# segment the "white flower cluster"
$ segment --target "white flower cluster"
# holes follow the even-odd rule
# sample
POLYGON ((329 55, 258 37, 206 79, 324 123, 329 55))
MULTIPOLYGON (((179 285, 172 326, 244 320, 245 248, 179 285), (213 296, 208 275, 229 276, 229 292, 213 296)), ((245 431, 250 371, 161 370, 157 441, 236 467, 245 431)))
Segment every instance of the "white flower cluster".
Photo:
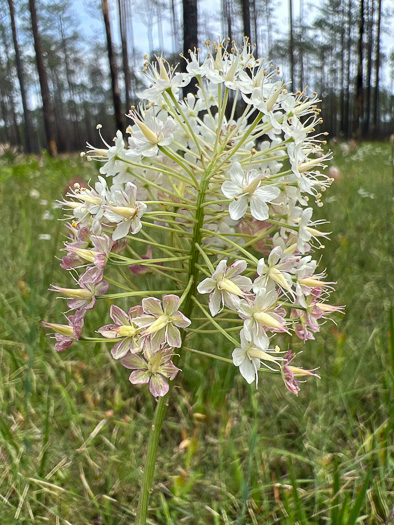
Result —
MULTIPOLYGON (((296 394, 298 390, 296 376, 312 372, 288 365, 295 355, 289 352, 283 357, 277 347, 269 350, 271 334, 295 332, 304 342, 319 330, 318 319, 338 309, 326 303, 331 284, 324 281, 324 274, 316 274, 317 263, 310 254, 314 246, 321 247, 320 238, 326 236, 312 220, 312 208, 307 206, 311 196, 320 207, 322 194, 333 181, 321 171, 330 155, 321 149, 325 142, 315 129, 320 122, 317 94, 289 93, 270 62, 254 57, 249 41, 245 39, 241 48, 230 42, 206 43, 204 53, 195 49, 186 60, 186 73, 177 72, 161 57, 145 64, 143 74, 148 85, 140 95, 144 102, 130 111, 126 139, 118 130, 112 147, 103 140, 105 148, 99 149, 89 145, 88 158, 102 161, 101 176, 93 188, 74 187, 62 204, 72 212, 71 241, 66 244, 62 266, 70 271, 88 265, 86 273, 79 280, 78 296, 90 286, 86 301, 90 309, 96 297, 93 292, 114 264, 126 264, 133 273, 153 272, 175 284, 182 298, 172 299, 184 309, 176 314, 179 325, 156 312, 156 320, 145 324, 149 308, 130 305, 140 311, 134 322, 122 311, 122 322, 133 327, 119 329, 120 321, 109 330, 103 328, 100 333, 105 337, 119 337, 115 358, 121 357, 135 370, 132 382, 158 381, 158 376, 173 377, 157 370, 154 377, 135 363, 140 359, 151 370, 150 362, 169 364, 174 346, 179 348, 196 333, 204 333, 201 312, 235 347, 233 361, 248 382, 254 381, 262 363, 281 372, 287 387, 296 394), (239 340, 234 338, 226 324, 233 314, 238 325, 239 340), (209 315, 198 294, 209 294, 209 315), (149 245, 149 255, 140 255, 139 245, 149 245), (182 90, 189 85, 196 91, 182 98, 182 90), (127 357, 137 351, 144 357, 127 357), (122 337, 128 337, 131 343, 122 343, 122 337), (166 353, 162 360, 156 352, 166 353)), ((144 290, 133 291, 125 284, 121 297, 143 296, 144 290)), ((81 321, 87 308, 84 302, 75 315, 80 335, 81 321)), ((147 296, 160 295, 160 291, 145 290, 147 296)), ((164 390, 156 385, 155 395, 163 395, 164 390)), ((77 296, 55 287, 73 300, 77 296)), ((149 297, 150 306, 159 300, 149 297)))

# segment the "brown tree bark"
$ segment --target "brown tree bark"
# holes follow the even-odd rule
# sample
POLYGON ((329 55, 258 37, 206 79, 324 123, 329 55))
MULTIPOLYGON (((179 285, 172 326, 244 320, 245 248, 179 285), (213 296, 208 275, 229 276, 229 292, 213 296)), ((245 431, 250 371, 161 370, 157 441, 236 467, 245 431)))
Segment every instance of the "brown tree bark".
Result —
POLYGON ((33 130, 27 101, 25 84, 23 63, 22 62, 18 39, 15 17, 15 9, 13 0, 8 0, 10 15, 14 49, 15 55, 15 60, 21 96, 24 118, 25 129, 24 132, 24 137, 26 152, 29 153, 33 151, 32 138, 33 134, 33 130))
POLYGON ((116 58, 113 47, 108 2, 108 0, 102 0, 102 9, 106 33, 107 45, 107 49, 110 69, 111 81, 111 87, 114 109, 117 130, 123 131, 123 122, 121 106, 121 102, 118 79, 117 72, 116 58))
POLYGON ((354 128, 353 132, 358 138, 361 134, 361 121, 363 105, 364 96, 363 75, 363 47, 364 25, 364 0, 360 0, 360 17, 359 26, 358 49, 358 64, 356 82, 355 108, 354 115, 354 128))
POLYGON ((50 94, 47 75, 42 53, 41 40, 39 34, 35 0, 29 0, 29 7, 31 18, 32 29, 38 74, 43 106, 43 112, 45 132, 49 154, 54 157, 57 156, 57 148, 55 136, 54 114, 52 107, 50 94))
POLYGON ((375 57, 375 86, 374 90, 373 123, 373 128, 374 132, 378 132, 379 122, 379 84, 380 62, 380 49, 381 27, 381 20, 382 4, 382 0, 378 0, 378 11, 376 40, 375 57))

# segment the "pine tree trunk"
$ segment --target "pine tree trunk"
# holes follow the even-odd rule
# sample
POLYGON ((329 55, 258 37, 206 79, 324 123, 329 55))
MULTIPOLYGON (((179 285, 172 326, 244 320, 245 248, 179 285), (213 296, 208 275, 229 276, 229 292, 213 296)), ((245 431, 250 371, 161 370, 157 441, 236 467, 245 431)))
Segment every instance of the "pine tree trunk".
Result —
POLYGON ((102 0, 102 8, 107 40, 107 49, 110 69, 111 81, 111 88, 114 108, 116 125, 118 130, 123 131, 123 124, 120 94, 117 73, 116 58, 113 47, 109 13, 108 0, 102 0))
POLYGON ((290 77, 292 84, 292 91, 295 91, 295 73, 294 50, 294 44, 293 21, 293 9, 292 0, 289 0, 289 44, 290 66, 290 77))
POLYGON ((43 108, 43 113, 45 132, 49 154, 53 157, 57 156, 57 148, 55 136, 54 114, 52 107, 50 94, 47 75, 42 53, 41 40, 39 34, 35 0, 29 0, 29 9, 30 11, 36 61, 39 79, 43 108))
POLYGON ((364 136, 367 137, 370 132, 371 108, 371 98, 372 92, 371 87, 372 65, 372 58, 373 36, 373 24, 374 4, 374 0, 369 0, 367 5, 368 11, 368 34, 367 57, 367 66, 366 83, 366 87, 364 127, 364 136))
POLYGON ((350 126, 351 122, 350 117, 350 81, 351 59, 351 30, 352 24, 351 7, 352 5, 351 0, 348 0, 347 11, 347 23, 346 32, 347 30, 346 41, 347 56, 346 65, 346 84, 344 106, 344 133, 347 138, 349 138, 351 134, 350 126))
POLYGON ((374 104, 373 127, 374 133, 378 133, 379 123, 379 84, 380 62, 380 49, 381 27, 381 20, 382 4, 382 0, 378 0, 378 7, 377 30, 376 37, 375 60, 375 77, 374 100, 374 104))
POLYGON ((122 49, 122 60, 125 88, 126 110, 126 114, 130 109, 130 100, 131 84, 129 62, 128 63, 129 58, 127 36, 126 12, 124 0, 118 0, 119 18, 120 30, 122 49))
POLYGON ((341 56, 340 58, 341 62, 340 85, 340 133, 342 136, 345 132, 345 121, 346 117, 345 110, 345 50, 345 6, 342 2, 341 6, 340 19, 341 34, 340 39, 340 49, 341 56))
POLYGON ((25 148, 27 153, 33 152, 32 140, 33 130, 28 107, 26 93, 23 64, 21 58, 15 19, 15 10, 13 0, 8 0, 11 22, 11 27, 12 31, 15 56, 15 60, 21 96, 24 118, 25 129, 24 134, 25 148))
POLYGON ((242 0, 242 10, 243 26, 243 30, 244 36, 251 38, 251 30, 250 9, 250 0, 242 0))
POLYGON ((175 4, 175 0, 171 0, 171 21, 172 25, 173 41, 173 51, 175 54, 178 50, 179 41, 178 38, 178 26, 176 8, 175 4))
MULTIPOLYGON (((183 0, 183 55, 188 58, 189 50, 193 50, 198 47, 198 5, 197 0, 183 0)), ((185 96, 189 92, 196 93, 197 91, 196 86, 189 84, 183 91, 185 96)), ((183 59, 182 64, 183 71, 184 69, 185 71, 186 63, 183 59)))
POLYGON ((353 131, 356 136, 360 138, 361 132, 361 121, 363 105, 364 94, 363 77, 363 47, 364 25, 364 0, 360 0, 360 17, 359 26, 358 49, 358 64, 356 82, 355 110, 354 113, 354 129, 353 131))

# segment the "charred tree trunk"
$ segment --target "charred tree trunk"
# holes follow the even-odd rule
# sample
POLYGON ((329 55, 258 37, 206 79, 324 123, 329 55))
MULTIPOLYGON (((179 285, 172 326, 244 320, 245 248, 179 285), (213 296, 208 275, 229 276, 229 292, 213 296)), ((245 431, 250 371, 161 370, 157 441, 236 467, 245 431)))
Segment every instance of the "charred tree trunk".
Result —
POLYGON ((381 27, 381 20, 382 4, 382 0, 378 0, 378 11, 376 39, 375 58, 375 79, 374 98, 374 102, 373 109, 374 107, 373 122, 373 128, 374 132, 378 132, 379 122, 379 84, 380 62, 380 49, 381 27))
POLYGON ((15 55, 15 60, 21 96, 24 118, 25 129, 24 133, 24 137, 26 152, 29 153, 33 151, 32 141, 33 131, 27 100, 24 76, 24 69, 21 57, 20 49, 19 47, 17 31, 15 19, 15 10, 13 0, 8 0, 8 2, 10 13, 11 25, 15 55))
MULTIPOLYGON (((189 54, 189 50, 193 50, 198 47, 198 7, 197 0, 183 0, 183 53, 186 58, 189 54)), ((195 85, 189 84, 184 90, 184 95, 190 92, 196 93, 197 91, 195 85)), ((186 68, 186 62, 184 60, 181 67, 186 68)))
POLYGON ((254 53, 257 58, 259 56, 258 35, 258 18, 256 6, 256 0, 252 0, 251 4, 252 10, 253 27, 254 41, 253 43, 255 47, 254 49, 254 53))
POLYGON ((114 108, 116 125, 118 130, 123 131, 123 123, 121 105, 121 101, 117 73, 116 58, 113 47, 108 2, 108 0, 102 0, 102 9, 106 33, 107 45, 107 49, 110 69, 111 81, 111 88, 114 108))
POLYGON ((43 107, 43 117, 48 150, 50 155, 54 157, 57 155, 57 148, 55 136, 54 116, 51 101, 47 75, 42 53, 41 40, 39 34, 35 0, 29 0, 29 7, 31 18, 32 29, 36 59, 38 73, 43 107))
POLYGON ((356 82, 355 110, 354 113, 354 134, 359 137, 361 133, 361 121, 363 105, 364 94, 363 77, 363 48, 364 26, 364 0, 360 0, 360 18, 359 25, 358 48, 358 64, 356 82))
POLYGON ((251 30, 250 9, 250 0, 242 0, 242 12, 243 26, 243 30, 244 36, 251 38, 251 30))

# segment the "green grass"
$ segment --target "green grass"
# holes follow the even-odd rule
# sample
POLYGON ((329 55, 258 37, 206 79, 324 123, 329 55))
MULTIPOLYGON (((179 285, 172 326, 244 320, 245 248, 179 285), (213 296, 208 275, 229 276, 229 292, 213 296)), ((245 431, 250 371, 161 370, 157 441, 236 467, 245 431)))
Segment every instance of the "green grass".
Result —
MULTIPOLYGON (((330 279, 338 281, 334 302, 346 305, 346 317, 336 316, 337 324, 327 323, 314 342, 308 342, 299 361, 306 367, 320 366, 321 380, 308 379, 297 398, 286 391, 279 377, 262 376, 258 390, 245 384, 235 367, 190 355, 173 390, 162 436, 150 511, 151 524, 324 524, 339 525, 388 523, 393 501, 391 406, 393 399, 393 316, 390 306, 391 241, 391 150, 389 144, 364 144, 344 158, 336 147, 335 164, 343 175, 327 193, 328 202, 316 215, 330 220, 331 242, 327 242, 320 267, 327 267, 330 279), (357 193, 361 187, 375 198, 357 193)), ((96 168, 76 157, 55 160, 8 156, 0 159, 0 242, 1 250, 0 293, 0 458, 0 524, 5 525, 20 523, 98 524, 113 525, 132 523, 138 496, 144 452, 155 403, 146 390, 129 385, 128 371, 112 360, 105 345, 82 343, 59 355, 38 325, 43 318, 61 322, 62 304, 46 291, 51 283, 67 282, 55 258, 62 241, 60 212, 50 207, 73 177, 94 178, 96 168), (51 234, 50 240, 40 240, 40 234, 51 234), (40 192, 39 198, 30 195, 33 188, 40 192)), ((88 322, 91 333, 103 323, 109 304, 102 300, 88 322)), ((221 355, 232 352, 226 341, 208 338, 199 342, 202 350, 215 352, 222 343, 221 355)), ((292 348, 298 351, 304 346, 295 340, 292 348)))

